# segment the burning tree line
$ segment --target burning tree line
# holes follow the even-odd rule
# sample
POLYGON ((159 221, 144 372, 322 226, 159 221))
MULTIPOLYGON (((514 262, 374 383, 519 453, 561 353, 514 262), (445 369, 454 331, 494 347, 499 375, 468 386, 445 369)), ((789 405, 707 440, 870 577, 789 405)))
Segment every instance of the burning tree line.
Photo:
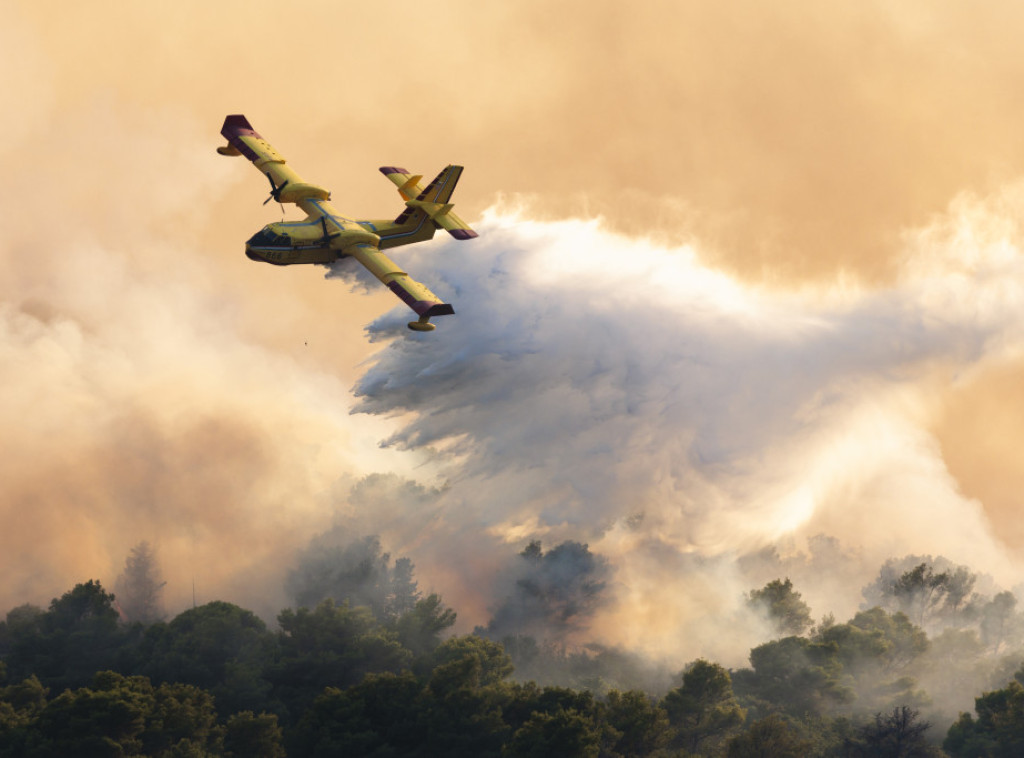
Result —
POLYGON ((871 603, 842 624, 830 616, 814 623, 808 605, 787 577, 748 592, 747 606, 775 630, 774 638, 750 650, 750 667, 730 671, 713 661, 697 659, 673 676, 625 651, 594 646, 570 650, 556 643, 557 635, 602 604, 609 567, 579 543, 564 543, 547 551, 533 542, 522 552, 509 596, 474 634, 446 637, 456 618, 438 595, 420 593, 409 559, 391 560, 374 537, 347 544, 313 543, 287 581, 295 606, 279 613, 275 630, 245 608, 217 600, 164 620, 159 597, 163 586, 152 549, 143 544, 134 549, 112 595, 94 580, 78 585, 43 608, 27 605, 10 610, 0 626, 0 756, 115 755, 191 756, 214 755, 543 756, 1018 756, 1024 743, 1024 628, 1013 593, 979 594, 971 571, 939 559, 889 561, 863 595, 871 603), (974 714, 949 711, 947 704, 968 687, 977 695, 974 714))

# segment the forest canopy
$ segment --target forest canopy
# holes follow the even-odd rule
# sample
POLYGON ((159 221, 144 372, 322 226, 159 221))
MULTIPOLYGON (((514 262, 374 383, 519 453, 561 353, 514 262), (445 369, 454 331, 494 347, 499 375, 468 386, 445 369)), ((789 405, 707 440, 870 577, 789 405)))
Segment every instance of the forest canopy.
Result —
POLYGON ((409 558, 392 559, 374 537, 337 547, 312 545, 287 582, 296 606, 283 609, 271 623, 228 601, 211 601, 165 620, 155 551, 144 543, 132 550, 113 594, 93 579, 75 586, 43 608, 27 604, 11 609, 0 624, 0 756, 129 755, 164 756, 667 756, 1016 756, 1024 742, 1024 624, 1011 592, 982 595, 974 590, 978 578, 966 567, 917 555, 886 563, 864 592, 865 606, 850 619, 814 619, 791 579, 782 576, 746 593, 747 608, 775 634, 749 651, 749 666, 731 669, 700 657, 674 672, 624 650, 565 644, 564 632, 586 628, 582 621, 601 600, 609 572, 603 560, 578 543, 564 543, 545 551, 538 541, 525 546, 507 600, 494 608, 492 621, 469 635, 451 635, 457 613, 436 593, 421 593, 409 558), (966 697, 969 709, 952 709, 966 697))

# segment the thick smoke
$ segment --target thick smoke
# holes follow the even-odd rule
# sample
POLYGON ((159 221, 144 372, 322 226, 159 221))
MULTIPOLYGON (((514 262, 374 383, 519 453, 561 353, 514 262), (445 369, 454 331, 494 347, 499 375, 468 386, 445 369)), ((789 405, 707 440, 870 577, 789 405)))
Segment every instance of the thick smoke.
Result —
MULTIPOLYGON (((749 288, 702 265, 695 248, 673 248, 611 235, 594 222, 537 223, 494 213, 481 225, 482 238, 474 245, 447 244, 410 257, 414 268, 457 304, 458 314, 425 338, 402 335, 406 316, 397 309, 369 327, 373 339, 391 340, 356 386, 363 413, 410 414, 389 445, 433 449, 450 482, 439 502, 458 506, 466 523, 478 523, 494 541, 581 539, 615 566, 618 606, 602 615, 607 634, 665 653, 677 646, 701 646, 703 613, 726 617, 735 607, 740 571, 726 558, 786 539, 841 535, 842 546, 858 555, 862 573, 901 549, 943 553, 1011 580, 1014 566, 976 504, 959 494, 927 429, 930 411, 951 381, 1011 356, 1023 346, 1024 274, 1015 226, 994 226, 982 202, 963 200, 932 228, 907 237, 904 275, 897 286, 881 291, 842 289, 772 292, 749 288)), ((489 565, 479 532, 462 527, 443 538, 475 556, 474 575, 489 565)), ((849 613, 851 606, 825 600, 825 582, 804 590, 814 612, 849 613)))
POLYGON ((228 596, 272 616, 286 602, 280 575, 293 550, 331 522, 330 488, 340 479, 377 468, 379 431, 348 416, 347 381, 315 364, 302 344, 326 333, 306 317, 308 306, 287 289, 256 303, 241 268, 238 277, 223 277, 225 250, 241 261, 239 238, 224 246, 198 239, 210 217, 209 201, 229 189, 228 166, 210 161, 212 138, 172 108, 153 115, 94 102, 64 111, 76 124, 71 134, 58 119, 22 136, 28 159, 9 152, 13 175, 32 178, 8 183, 0 210, 4 275, 0 283, 0 374, 5 382, 0 407, 4 430, 0 445, 4 570, 0 606, 45 601, 94 576, 112 588, 129 547, 146 540, 162 555, 168 611, 191 605, 193 581, 198 602, 228 596), (15 198, 11 184, 34 187, 15 198), (288 331, 288 351, 274 344, 288 331), (68 171, 84 160, 90 170, 68 171))

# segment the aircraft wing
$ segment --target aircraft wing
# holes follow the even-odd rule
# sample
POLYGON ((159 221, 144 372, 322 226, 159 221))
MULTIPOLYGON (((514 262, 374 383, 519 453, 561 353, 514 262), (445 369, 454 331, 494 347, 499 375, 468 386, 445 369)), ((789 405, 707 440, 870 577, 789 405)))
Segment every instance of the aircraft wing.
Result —
POLYGON ((346 254, 353 256, 424 320, 434 316, 454 314, 454 308, 449 304, 445 303, 425 286, 415 280, 402 270, 386 255, 376 247, 366 244, 358 244, 346 249, 346 254))
POLYGON ((241 155, 248 159, 263 173, 268 177, 271 185, 271 199, 281 203, 292 203, 301 204, 303 200, 330 200, 330 192, 325 188, 305 182, 287 163, 284 157, 279 153, 253 128, 244 115, 228 115, 225 120, 221 133, 229 143, 217 149, 223 155, 241 155))

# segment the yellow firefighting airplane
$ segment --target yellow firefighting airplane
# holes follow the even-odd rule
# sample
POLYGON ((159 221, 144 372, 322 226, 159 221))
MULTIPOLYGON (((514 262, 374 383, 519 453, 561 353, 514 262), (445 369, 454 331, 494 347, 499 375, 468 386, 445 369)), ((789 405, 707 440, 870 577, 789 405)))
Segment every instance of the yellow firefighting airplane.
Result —
POLYGON ((325 188, 305 182, 286 162, 282 156, 256 132, 243 115, 228 115, 220 132, 229 143, 217 149, 220 154, 228 156, 244 155, 270 180, 271 192, 264 204, 272 199, 280 203, 294 203, 308 215, 303 221, 270 223, 246 242, 246 255, 251 259, 276 265, 326 264, 348 256, 356 259, 419 315, 419 319, 407 325, 418 332, 435 329, 430 317, 454 314, 453 306, 443 302, 425 286, 415 281, 384 254, 383 249, 431 239, 437 228, 443 228, 459 241, 474 238, 478 235, 452 212, 451 195, 464 168, 450 164, 423 190, 419 184, 423 176, 412 175, 403 168, 383 167, 379 170, 397 186, 407 208, 394 220, 356 221, 340 215, 329 202, 331 193, 325 188))

